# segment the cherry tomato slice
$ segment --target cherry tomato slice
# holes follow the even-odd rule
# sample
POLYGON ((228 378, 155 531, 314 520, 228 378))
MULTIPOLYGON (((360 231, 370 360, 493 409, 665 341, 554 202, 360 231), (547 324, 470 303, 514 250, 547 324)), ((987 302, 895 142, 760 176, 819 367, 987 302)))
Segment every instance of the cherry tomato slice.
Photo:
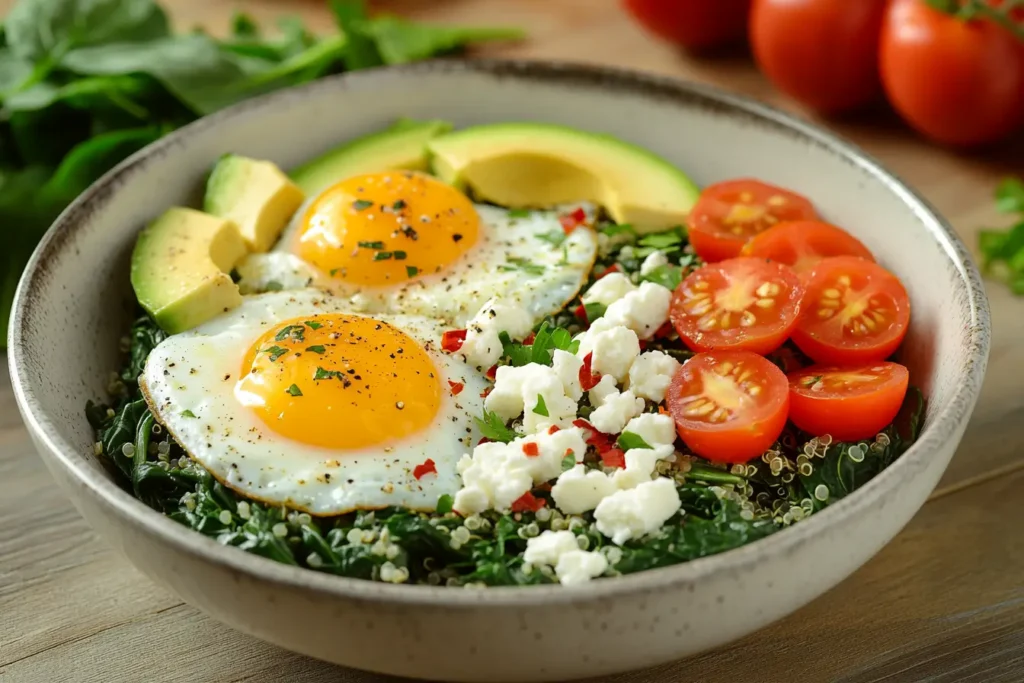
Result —
POLYGON ((675 419, 679 436, 693 453, 715 462, 742 463, 759 456, 775 443, 786 424, 790 395, 786 376, 773 364, 761 356, 745 351, 715 351, 695 355, 678 370, 671 382, 666 398, 670 414, 675 419))
POLYGON ((889 361, 848 367, 816 366, 792 373, 788 377, 790 385, 790 419, 798 428, 815 436, 830 435, 835 441, 856 441, 873 438, 893 421, 902 406, 909 384, 909 371, 903 366, 889 361))
POLYGON ((788 339, 797 321, 804 291, 797 276, 786 266, 755 258, 737 258, 703 266, 689 275, 675 291, 670 308, 670 320, 684 342, 690 349, 699 352, 713 350, 743 350, 764 354, 774 351, 788 339))
POLYGON ((790 266, 802 278, 806 278, 814 267, 824 258, 848 255, 874 261, 873 255, 860 241, 842 229, 822 221, 792 221, 778 224, 754 237, 743 248, 742 255, 763 258, 790 266))
POLYGON ((689 238, 697 254, 706 262, 715 262, 738 256, 745 243, 754 236, 780 222, 815 219, 818 215, 809 200, 790 191, 755 180, 744 179, 718 183, 705 188, 691 212, 689 219, 689 238))
POLYGON ((898 348, 906 334, 910 318, 909 296, 898 278, 877 264, 852 256, 823 259, 811 273, 805 285, 806 291, 797 325, 791 338, 804 353, 818 363, 834 365, 866 364, 884 360, 898 348))

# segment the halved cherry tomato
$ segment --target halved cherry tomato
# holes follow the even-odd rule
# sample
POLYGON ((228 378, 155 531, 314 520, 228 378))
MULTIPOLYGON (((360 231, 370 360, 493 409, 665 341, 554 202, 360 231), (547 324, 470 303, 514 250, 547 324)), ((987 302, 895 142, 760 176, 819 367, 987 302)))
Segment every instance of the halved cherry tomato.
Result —
POLYGON ((898 348, 907 332, 910 316, 910 302, 906 291, 898 278, 877 264, 852 256, 823 259, 809 276, 801 312, 792 339, 804 353, 818 363, 834 365, 846 365, 868 363, 884 360, 898 348))
POLYGON ((745 351, 718 351, 697 354, 680 368, 672 379, 666 398, 670 413, 676 422, 678 434, 691 451, 711 461, 735 463, 744 462, 761 455, 777 440, 786 423, 790 399, 787 378, 774 364, 761 356, 745 351))
POLYGON ((764 354, 774 351, 788 339, 797 321, 804 290, 796 274, 786 266, 761 259, 741 257, 703 266, 689 275, 674 292, 670 308, 670 319, 685 344, 693 351, 726 350, 743 350, 764 354))
POLYGON ((874 261, 873 255, 860 241, 842 229, 822 221, 793 221, 778 224, 756 236, 743 247, 742 255, 763 258, 790 266, 802 279, 824 258, 848 255, 874 261))
POLYGON ((817 213, 809 200, 797 194, 756 180, 743 179, 714 184, 704 189, 689 216, 689 239, 697 254, 706 262, 714 262, 738 256, 745 243, 754 236, 782 221, 817 219, 817 213))
POLYGON ((816 366, 792 373, 788 376, 790 385, 790 419, 798 428, 815 436, 829 435, 836 441, 855 441, 872 438, 893 421, 900 409, 908 389, 909 371, 903 366, 889 361, 843 368, 816 366))

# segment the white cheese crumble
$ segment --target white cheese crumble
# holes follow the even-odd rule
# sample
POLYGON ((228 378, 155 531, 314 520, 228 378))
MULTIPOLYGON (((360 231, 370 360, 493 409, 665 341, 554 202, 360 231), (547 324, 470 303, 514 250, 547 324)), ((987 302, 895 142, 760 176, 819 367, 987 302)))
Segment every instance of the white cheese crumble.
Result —
POLYGON ((614 326, 595 335, 588 331, 587 337, 591 342, 592 353, 591 370, 602 375, 611 375, 619 384, 624 381, 633 362, 640 353, 639 340, 635 331, 622 326, 614 326))
POLYGON ((471 455, 464 455, 457 466, 464 487, 456 493, 453 508, 461 514, 467 515, 493 508, 502 511, 509 510, 512 504, 536 485, 558 477, 562 470, 562 460, 568 455, 574 456, 576 462, 581 462, 587 450, 583 432, 578 428, 569 428, 550 433, 545 432, 515 439, 511 443, 490 442, 477 445, 471 455), (528 455, 527 451, 536 448, 537 455, 528 455))
POLYGON ((556 575, 564 586, 582 583, 599 576, 607 570, 608 564, 607 558, 600 553, 581 550, 575 536, 571 531, 545 531, 538 536, 528 539, 524 559, 526 563, 533 565, 546 565, 554 567, 556 575))
POLYGON ((593 411, 589 419, 592 425, 599 431, 606 434, 617 434, 622 431, 625 426, 629 421, 643 412, 645 405, 644 399, 636 397, 633 392, 628 390, 622 393, 617 392, 604 397, 600 407, 593 411))
POLYGON ((603 472, 599 470, 588 470, 582 465, 578 465, 562 473, 551 491, 552 497, 558 509, 567 514, 579 514, 595 509, 603 499, 617 490, 616 483, 603 472))
POLYGON ((567 351, 554 350, 552 369, 562 382, 565 394, 574 401, 578 402, 582 396, 582 390, 579 379, 579 373, 583 363, 581 359, 567 351))
POLYGON ((597 384, 587 393, 591 404, 594 408, 598 408, 602 406, 607 398, 618 393, 617 385, 614 378, 608 375, 601 377, 597 384))
POLYGON ((620 489, 630 489, 651 480, 654 475, 657 461, 668 458, 676 452, 673 445, 660 445, 650 449, 642 448, 631 449, 624 454, 625 468, 615 472, 613 482, 620 489))
POLYGON ((672 294, 671 290, 653 282, 643 282, 636 291, 630 292, 610 305, 601 319, 615 325, 625 327, 633 331, 642 339, 650 339, 667 320, 672 294))
POLYGON ((529 313, 518 305, 503 303, 500 299, 492 298, 483 305, 480 310, 467 325, 467 334, 460 351, 470 365, 485 370, 496 364, 504 351, 498 335, 504 331, 513 339, 522 339, 532 331, 533 321, 529 313))
POLYGON ((555 567, 555 572, 562 585, 573 585, 586 582, 603 574, 608 569, 608 561, 606 556, 599 552, 576 550, 562 554, 555 567))
POLYGON ((661 351, 655 350, 642 353, 634 362, 628 373, 628 388, 636 395, 656 403, 662 402, 671 380, 678 370, 681 364, 674 358, 661 351))
POLYGON ((601 501, 594 513, 597 527, 600 532, 611 539, 618 546, 629 540, 640 538, 657 530, 680 509, 681 502, 673 480, 665 478, 659 478, 652 481, 639 484, 635 488, 619 491, 601 501))
POLYGON ((612 272, 597 281, 580 297, 584 304, 591 303, 598 303, 607 307, 627 294, 637 289, 626 274, 618 272, 612 272))
POLYGON ((512 420, 523 414, 523 425, 526 433, 533 433, 554 425, 569 427, 577 415, 577 401, 567 395, 563 379, 554 368, 534 363, 523 366, 500 366, 496 372, 495 385, 485 400, 485 408, 494 412, 505 421, 512 420), (538 396, 542 398, 544 405, 542 409, 538 396))
POLYGON ((669 415, 657 413, 646 413, 633 418, 628 422, 623 431, 631 432, 644 440, 649 446, 654 447, 674 444, 676 439, 676 428, 674 419, 669 415))
POLYGON ((647 276, 659 268, 669 264, 669 259, 662 251, 654 251, 645 258, 641 265, 640 272, 641 276, 647 276))

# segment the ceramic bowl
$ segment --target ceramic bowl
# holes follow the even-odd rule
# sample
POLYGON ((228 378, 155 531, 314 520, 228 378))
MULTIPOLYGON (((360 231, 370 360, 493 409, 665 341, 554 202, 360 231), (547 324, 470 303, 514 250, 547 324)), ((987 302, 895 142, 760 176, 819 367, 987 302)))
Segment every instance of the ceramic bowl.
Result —
POLYGON ((922 505, 953 455, 978 395, 989 349, 989 313, 977 271, 952 229, 911 189, 859 150, 827 132, 762 105, 706 87, 620 71, 546 63, 441 61, 345 75, 253 100, 191 124, 131 157, 84 193, 56 222, 38 248, 19 287, 10 336, 10 363, 18 405, 47 467, 97 532, 149 576, 200 609, 237 629, 307 655, 360 669, 446 681, 509 681, 567 679, 646 667, 707 650, 756 630, 804 605, 851 574, 896 534, 922 505), (825 217, 852 230, 906 285, 913 304, 912 328, 902 355, 929 400, 922 438, 889 469, 854 494, 791 528, 736 550, 690 563, 572 588, 558 586, 472 590, 374 584, 281 565, 216 543, 153 512, 117 486, 92 453, 94 437, 82 411, 86 400, 103 397, 109 373, 118 366, 118 342, 130 320, 129 254, 140 227, 171 205, 195 203, 205 174, 219 155, 235 151, 290 167, 347 139, 379 129, 400 116, 450 119, 460 126, 498 121, 537 120, 608 132, 664 155, 702 184, 747 175, 795 188, 813 199, 825 217))

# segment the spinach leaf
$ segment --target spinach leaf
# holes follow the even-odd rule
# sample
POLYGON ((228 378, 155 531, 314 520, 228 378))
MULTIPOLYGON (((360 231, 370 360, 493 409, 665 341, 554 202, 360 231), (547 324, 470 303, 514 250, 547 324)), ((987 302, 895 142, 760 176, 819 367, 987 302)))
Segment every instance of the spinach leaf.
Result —
POLYGON ((368 19, 364 3, 359 0, 331 0, 330 5, 336 19, 339 28, 348 41, 344 57, 346 66, 352 70, 375 67, 385 64, 372 38, 364 31, 365 23, 368 19))
POLYGON ((161 8, 151 0, 20 0, 10 11, 4 23, 7 44, 13 54, 19 58, 39 62, 43 60, 58 61, 62 53, 72 48, 123 41, 146 41, 169 35, 168 19, 161 8))
POLYGON ((100 441, 104 454, 130 479, 132 475, 133 462, 131 456, 127 456, 124 451, 125 444, 135 444, 138 427, 141 420, 150 413, 144 399, 128 402, 116 414, 105 431, 100 434, 100 441))
POLYGON ((684 277, 684 268, 680 266, 671 264, 666 264, 657 267, 647 274, 640 277, 642 281, 646 281, 655 283, 674 291, 681 283, 684 277))
POLYGON ((129 352, 129 362, 121 373, 121 378, 126 384, 135 385, 144 368, 146 360, 150 353, 168 335, 147 315, 140 315, 133 324, 129 334, 130 343, 129 352))
POLYGON ((395 16, 379 16, 366 22, 359 30, 372 39, 384 63, 389 65, 406 63, 425 59, 462 48, 471 43, 490 41, 521 40, 525 34, 520 28, 446 26, 415 23, 395 16))
POLYGON ((503 346, 503 358, 507 359, 507 364, 516 367, 534 363, 551 366, 553 361, 553 353, 556 349, 574 353, 578 350, 579 342, 573 340, 569 331, 563 328, 553 327, 544 320, 536 332, 533 341, 529 344, 513 342, 507 333, 501 332, 499 336, 503 346))

